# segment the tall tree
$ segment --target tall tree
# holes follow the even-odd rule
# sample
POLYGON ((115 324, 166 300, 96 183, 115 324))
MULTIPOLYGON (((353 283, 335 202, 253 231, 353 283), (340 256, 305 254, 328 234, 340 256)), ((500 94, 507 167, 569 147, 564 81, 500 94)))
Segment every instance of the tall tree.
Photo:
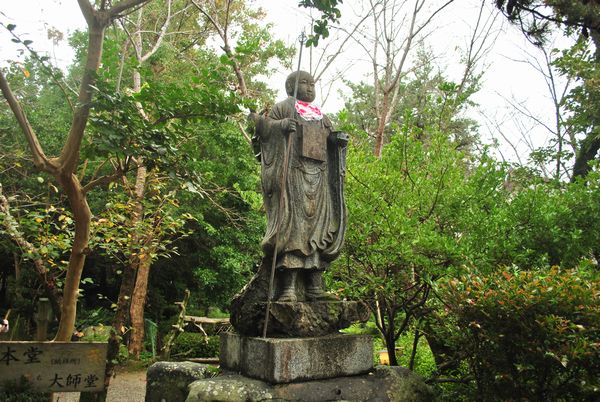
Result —
MULTIPOLYGON (((459 82, 454 82, 446 78, 433 63, 434 56, 431 52, 422 48, 417 50, 415 67, 412 72, 405 77, 398 90, 398 102, 390 117, 390 123, 385 133, 387 138, 396 126, 402 126, 408 118, 420 127, 429 127, 445 133, 460 149, 467 150, 471 149, 477 141, 475 130, 477 124, 472 119, 465 117, 463 112, 468 108, 470 102, 469 98, 478 88, 479 77, 472 74, 459 82)), ((346 99, 345 110, 342 121, 368 133, 373 133, 376 129, 378 123, 374 97, 375 93, 373 86, 365 83, 348 83, 353 93, 346 99)), ((422 140, 426 137, 424 132, 422 140)))
POLYGON ((351 220, 346 238, 345 255, 335 266, 333 277, 342 280, 338 287, 344 292, 365 301, 372 311, 390 357, 390 364, 397 365, 395 345, 401 334, 406 332, 424 313, 431 294, 431 285, 451 269, 461 265, 460 246, 452 229, 454 220, 450 207, 464 187, 466 166, 462 152, 456 150, 445 134, 428 127, 429 136, 426 141, 418 141, 420 130, 408 118, 404 125, 392 138, 380 157, 375 157, 368 146, 353 147, 349 153, 347 184, 348 188, 348 206, 351 220))
POLYGON ((575 80, 581 80, 582 84, 569 93, 567 106, 575 115, 571 120, 583 136, 575 156, 572 180, 586 176, 591 169, 589 162, 596 159, 600 146, 600 88, 598 83, 600 60, 600 4, 596 1, 580 0, 496 0, 497 7, 529 37, 535 45, 542 46, 553 25, 559 26, 567 34, 580 33, 580 42, 557 63, 564 74, 575 80), (595 51, 591 54, 584 52, 579 54, 578 61, 574 56, 580 52, 584 42, 591 38, 595 51))
MULTIPOLYGON (((12 92, 4 74, 0 71, 0 89, 14 114, 26 138, 36 166, 54 177, 67 197, 72 211, 75 223, 75 233, 65 281, 60 323, 55 339, 59 341, 70 341, 75 322, 78 292, 81 275, 88 249, 91 215, 86 195, 90 188, 82 186, 75 173, 79 162, 79 152, 88 120, 96 76, 100 63, 105 29, 116 19, 147 2, 149 0, 124 0, 110 6, 103 0, 97 9, 87 0, 77 0, 88 26, 88 42, 85 68, 81 82, 70 128, 59 157, 47 157, 41 144, 18 100, 12 92)), ((14 29, 14 26, 7 26, 8 30, 14 29)))
MULTIPOLYGON (((130 319, 131 325, 131 333, 129 341, 129 352, 138 359, 143 347, 144 333, 144 310, 148 285, 148 279, 153 258, 151 256, 156 254, 156 246, 155 237, 163 231, 159 228, 163 221, 159 219, 153 219, 153 223, 146 231, 135 230, 131 233, 133 249, 137 251, 130 254, 128 266, 124 269, 114 323, 114 327, 121 331, 130 319), (126 319, 126 312, 129 316, 129 320, 126 319)), ((164 6, 164 17, 151 20, 149 25, 160 26, 157 32, 146 29, 144 22, 144 9, 139 9, 130 24, 123 22, 122 27, 127 33, 127 38, 122 48, 132 48, 137 66, 131 70, 132 80, 131 91, 138 94, 143 84, 141 70, 150 58, 156 54, 167 34, 175 33, 171 26, 174 17, 185 12, 188 7, 184 6, 174 10, 173 0, 167 0, 164 6), (150 39, 143 36, 143 32, 151 35, 150 39)), ((132 210, 129 224, 129 228, 141 228, 140 224, 144 219, 144 199, 146 199, 147 184, 150 179, 148 169, 143 156, 139 155, 132 158, 136 166, 135 183, 131 186, 127 186, 127 179, 123 176, 125 188, 130 187, 131 202, 135 205, 132 210)), ((141 103, 136 102, 137 110, 143 120, 150 120, 141 103)))
MULTIPOLYGON (((240 122, 239 104, 247 104, 245 97, 258 96, 265 85, 255 79, 256 75, 267 73, 271 59, 286 59, 291 52, 281 42, 272 40, 267 29, 259 26, 262 12, 248 13, 246 4, 241 1, 199 5, 202 14, 187 2, 170 1, 163 4, 149 5, 121 23, 122 30, 111 31, 110 52, 104 62, 107 72, 99 86, 100 95, 93 121, 97 136, 89 149, 91 155, 108 155, 112 165, 118 167, 130 163, 136 168, 136 176, 130 177, 123 168, 123 187, 129 194, 127 205, 136 205, 124 211, 131 214, 127 224, 131 240, 127 246, 128 265, 124 267, 113 326, 121 333, 128 335, 129 351, 138 357, 143 345, 144 313, 151 265, 159 254, 156 247, 169 241, 173 233, 158 226, 173 220, 155 219, 160 206, 153 202, 161 199, 147 192, 148 183, 158 180, 165 182, 165 192, 177 191, 183 199, 187 198, 178 191, 183 187, 212 204, 214 208, 237 220, 236 213, 214 194, 241 189, 221 188, 215 190, 210 187, 223 185, 211 182, 212 171, 203 171, 202 158, 215 158, 203 150, 207 147, 203 135, 229 135, 230 127, 224 118, 240 122), (227 51, 221 56, 210 49, 206 42, 212 35, 225 42, 227 51)), ((191 213, 199 220, 205 219, 199 208, 191 213)))

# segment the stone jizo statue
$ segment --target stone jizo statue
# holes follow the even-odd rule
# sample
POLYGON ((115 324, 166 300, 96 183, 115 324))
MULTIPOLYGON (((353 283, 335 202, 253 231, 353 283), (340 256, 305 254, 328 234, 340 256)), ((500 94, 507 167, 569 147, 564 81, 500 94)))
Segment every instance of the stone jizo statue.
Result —
POLYGON ((343 243, 346 226, 346 215, 343 189, 347 135, 333 130, 330 120, 312 103, 315 98, 314 79, 308 72, 300 71, 288 75, 285 86, 289 98, 276 104, 267 116, 250 115, 256 126, 255 139, 260 146, 262 191, 268 220, 262 247, 266 257, 271 259, 277 246, 275 286, 274 300, 284 302, 333 300, 333 296, 324 291, 322 273, 339 254, 343 243), (293 96, 297 79, 297 97, 293 96))

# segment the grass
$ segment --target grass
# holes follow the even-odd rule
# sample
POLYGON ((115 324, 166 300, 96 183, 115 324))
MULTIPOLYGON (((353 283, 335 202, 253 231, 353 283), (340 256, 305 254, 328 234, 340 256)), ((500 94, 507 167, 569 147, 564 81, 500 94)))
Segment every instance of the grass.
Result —
MULTIPOLYGON (((415 358, 415 363, 413 371, 425 378, 430 377, 436 369, 435 361, 432 353, 426 340, 422 337, 419 341, 415 358)), ((370 321, 366 323, 355 324, 346 329, 342 330, 343 333, 354 334, 368 334, 373 336, 373 360, 375 365, 379 365, 379 352, 386 349, 383 341, 376 327, 374 322, 370 321)), ((401 335, 396 344, 397 355, 398 364, 404 367, 408 367, 412 350, 413 340, 413 333, 409 332, 401 335)))

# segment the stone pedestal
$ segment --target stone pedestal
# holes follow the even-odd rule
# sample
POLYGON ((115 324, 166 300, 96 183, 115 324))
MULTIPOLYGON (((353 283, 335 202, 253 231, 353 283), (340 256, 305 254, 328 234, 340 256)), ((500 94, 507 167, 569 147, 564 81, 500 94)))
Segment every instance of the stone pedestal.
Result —
POLYGON ((196 381, 188 385, 189 393, 185 402, 204 402, 208 401, 235 402, 243 401, 250 402, 263 402, 267 401, 290 402, 352 401, 403 402, 429 402, 436 399, 430 387, 421 378, 406 368, 381 366, 376 368, 370 373, 362 375, 284 384, 271 384, 232 373, 225 373, 218 377, 196 381))
POLYGON ((354 335, 338 334, 308 338, 266 338, 246 337, 231 333, 221 334, 221 350, 220 359, 222 368, 240 373, 246 376, 276 384, 356 375, 365 373, 373 368, 373 350, 371 337, 367 335, 354 335))

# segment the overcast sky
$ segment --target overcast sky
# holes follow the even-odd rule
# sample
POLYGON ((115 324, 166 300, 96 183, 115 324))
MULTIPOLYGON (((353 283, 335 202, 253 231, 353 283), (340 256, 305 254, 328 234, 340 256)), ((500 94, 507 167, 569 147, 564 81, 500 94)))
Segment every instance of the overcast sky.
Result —
MULTIPOLYGON (((513 161, 517 160, 517 152, 525 162, 528 150, 519 128, 515 125, 506 99, 513 99, 524 104, 543 122, 552 123, 553 118, 552 105, 543 77, 528 64, 518 61, 526 58, 526 52, 537 54, 536 50, 525 39, 521 33, 507 23, 502 16, 497 16, 492 32, 498 37, 478 68, 484 73, 482 87, 474 99, 480 106, 470 112, 470 116, 476 118, 482 126, 481 131, 485 141, 490 142, 492 135, 500 141, 502 156, 513 161), (516 153, 491 127, 490 121, 502 124, 504 134, 517 149, 516 153)), ((75 30, 85 28, 85 23, 75 0, 30 0, 10 1, 0 1, 0 22, 17 24, 17 31, 25 37, 33 40, 35 49, 47 51, 57 65, 66 66, 74 55, 65 41, 54 43, 47 35, 48 29, 55 28, 64 33, 65 38, 75 30)), ((476 23, 481 0, 456 0, 453 4, 439 14, 431 24, 424 42, 436 56, 436 63, 449 78, 458 79, 462 69, 458 62, 476 23)), ((266 21, 274 25, 273 36, 294 45, 301 31, 310 29, 310 11, 296 7, 299 0, 256 0, 256 4, 267 10, 266 21)), ((350 40, 344 51, 328 71, 330 76, 342 71, 345 79, 371 82, 369 64, 362 48, 350 40)), ((339 79, 337 84, 324 91, 329 94, 323 106, 326 112, 332 113, 343 107, 342 93, 349 93, 339 79)), ((349 28, 360 16, 360 1, 346 0, 342 10, 342 25, 349 28)), ((19 59, 17 49, 5 31, 0 32, 0 61, 19 59)), ((534 124, 527 122, 525 128, 535 146, 543 145, 548 139, 546 133, 534 124)), ((279 70, 271 80, 273 89, 278 89, 281 97, 285 96, 282 86, 288 71, 279 70)), ((486 0, 485 18, 495 13, 492 0, 486 0)), ((328 43, 324 40, 313 53, 313 62, 328 43)), ((308 52, 304 53, 302 69, 310 69, 308 52)), ((431 0, 431 8, 446 1, 431 0)), ((333 37, 338 31, 332 30, 333 37)), ((316 99, 321 103, 326 99, 316 99)), ((327 81, 327 75, 322 81, 327 81)))

